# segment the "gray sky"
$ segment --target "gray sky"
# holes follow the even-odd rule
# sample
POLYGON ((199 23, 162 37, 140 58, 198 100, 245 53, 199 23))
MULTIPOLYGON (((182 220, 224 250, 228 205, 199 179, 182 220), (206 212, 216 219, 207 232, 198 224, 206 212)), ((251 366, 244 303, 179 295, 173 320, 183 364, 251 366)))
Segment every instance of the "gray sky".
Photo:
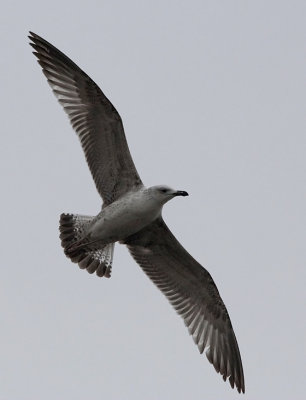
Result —
POLYGON ((305 306, 306 148, 305 25, 306 5, 305 1, 91 1, 46 1, 3 2, 0 18, 2 139, 0 160, 2 175, 2 237, 0 305, 1 309, 0 400, 167 399, 235 399, 240 396, 226 384, 197 349, 180 319, 122 246, 116 245, 112 279, 99 279, 80 270, 63 255, 58 236, 58 219, 61 212, 96 214, 100 207, 100 201, 78 142, 65 114, 55 99, 31 52, 26 36, 29 29, 44 37, 69 56, 96 81, 121 114, 132 154, 141 177, 147 185, 165 183, 191 193, 189 198, 177 199, 166 205, 163 215, 172 231, 187 249, 211 273, 228 308, 240 346, 246 381, 246 399, 305 399, 305 306))

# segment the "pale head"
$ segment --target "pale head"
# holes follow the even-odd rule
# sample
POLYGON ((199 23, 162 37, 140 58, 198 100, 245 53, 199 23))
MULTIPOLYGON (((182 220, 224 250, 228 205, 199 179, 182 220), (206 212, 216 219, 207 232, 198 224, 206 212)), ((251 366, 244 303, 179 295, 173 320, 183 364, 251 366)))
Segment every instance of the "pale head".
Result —
POLYGON ((164 185, 156 185, 158 186, 153 186, 147 189, 151 196, 161 204, 164 204, 173 198, 179 196, 188 196, 188 192, 180 190, 176 190, 168 186, 164 185))

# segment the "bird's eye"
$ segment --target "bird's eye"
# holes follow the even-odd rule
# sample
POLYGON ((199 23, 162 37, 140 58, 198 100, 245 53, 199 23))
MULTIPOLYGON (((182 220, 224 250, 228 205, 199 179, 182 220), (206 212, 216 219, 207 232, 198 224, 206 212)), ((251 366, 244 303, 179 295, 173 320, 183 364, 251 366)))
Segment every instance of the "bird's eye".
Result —
POLYGON ((167 191, 167 189, 162 189, 160 190, 162 193, 166 193, 167 191))

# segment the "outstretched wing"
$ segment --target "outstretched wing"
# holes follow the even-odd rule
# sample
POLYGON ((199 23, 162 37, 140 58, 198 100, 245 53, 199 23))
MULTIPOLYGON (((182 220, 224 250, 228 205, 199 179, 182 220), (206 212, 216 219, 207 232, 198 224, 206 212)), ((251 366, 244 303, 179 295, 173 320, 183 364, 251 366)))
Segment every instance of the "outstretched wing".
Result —
POLYGON ((159 218, 147 227, 126 239, 125 243, 133 257, 149 277, 165 295, 176 310, 182 317, 201 354, 205 349, 207 358, 214 366, 217 372, 221 374, 224 380, 228 378, 232 387, 236 386, 239 393, 245 391, 243 369, 240 354, 237 342, 228 313, 211 276, 198 262, 194 260, 175 238, 161 218, 159 218))
POLYGON ((66 112, 74 129, 77 133, 98 191, 107 205, 120 197, 125 193, 143 185, 131 157, 125 136, 122 121, 117 111, 93 80, 65 55, 45 40, 30 31, 31 46, 35 49, 35 53, 51 88, 66 112))

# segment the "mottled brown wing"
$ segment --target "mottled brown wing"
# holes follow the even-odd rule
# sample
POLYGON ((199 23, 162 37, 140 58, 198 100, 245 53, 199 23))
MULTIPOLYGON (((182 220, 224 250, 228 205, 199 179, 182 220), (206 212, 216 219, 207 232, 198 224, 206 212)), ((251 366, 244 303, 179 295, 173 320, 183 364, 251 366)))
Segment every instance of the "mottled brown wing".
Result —
POLYGON ((36 50, 32 53, 37 57, 50 86, 69 117, 71 123, 78 135, 98 191, 107 205, 120 197, 125 193, 143 185, 131 157, 125 136, 122 121, 117 111, 93 80, 65 55, 45 40, 30 31, 31 46, 36 50))
POLYGON ((176 310, 182 317, 201 354, 205 349, 208 360, 214 365, 217 372, 221 374, 224 380, 228 378, 232 387, 236 386, 238 392, 245 391, 243 369, 240 354, 237 342, 228 313, 211 276, 197 261, 192 258, 176 239, 167 227, 163 220, 159 218, 146 228, 126 239, 125 243, 134 258, 148 276, 165 295, 176 310))

